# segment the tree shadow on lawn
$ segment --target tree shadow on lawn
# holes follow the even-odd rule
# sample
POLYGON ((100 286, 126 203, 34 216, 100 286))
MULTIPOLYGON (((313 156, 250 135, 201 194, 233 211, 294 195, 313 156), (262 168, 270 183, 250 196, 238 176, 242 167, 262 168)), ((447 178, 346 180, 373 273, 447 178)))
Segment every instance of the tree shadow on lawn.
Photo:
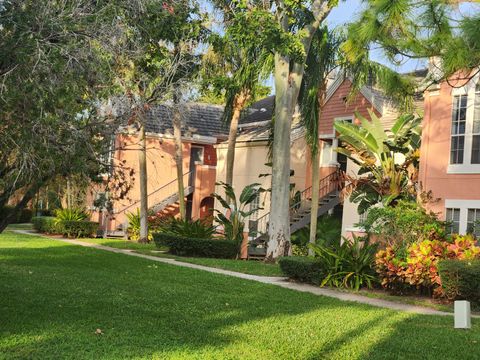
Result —
POLYGON ((48 244, 52 247, 0 249, 0 352, 11 358, 115 358, 169 356, 277 358, 333 358, 350 352, 344 349, 345 345, 358 343, 363 353, 377 359, 383 351, 389 352, 392 346, 408 353, 408 347, 415 347, 421 334, 430 341, 444 342, 445 327, 433 320, 430 329, 416 329, 417 336, 405 345, 393 336, 401 337, 412 331, 404 322, 425 318, 349 303, 216 274, 158 263, 143 259, 64 244, 48 244), (375 333, 374 340, 364 336, 370 332, 375 333), (102 334, 95 335, 96 329, 101 329, 102 334))

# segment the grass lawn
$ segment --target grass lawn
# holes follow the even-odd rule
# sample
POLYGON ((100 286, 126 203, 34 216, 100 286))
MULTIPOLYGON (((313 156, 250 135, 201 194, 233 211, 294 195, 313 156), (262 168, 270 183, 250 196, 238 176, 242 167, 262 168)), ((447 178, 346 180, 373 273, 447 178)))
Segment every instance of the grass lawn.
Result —
POLYGON ((129 249, 141 253, 155 256, 173 258, 179 261, 229 270, 249 274, 265 276, 284 276, 281 272, 278 264, 269 264, 259 261, 251 261, 227 259, 199 258, 193 257, 185 257, 175 256, 170 254, 157 252, 159 249, 153 243, 149 244, 142 244, 126 240, 108 239, 96 238, 98 239, 80 239, 78 240, 122 249, 129 249))
POLYGON ((38 237, 7 233, 0 235, 0 359, 56 359, 60 358, 95 359, 331 359, 479 359, 480 355, 480 322, 474 318, 472 331, 454 330, 452 317, 426 316, 416 315, 345 302, 240 279, 154 262, 144 259, 66 244, 38 237), (96 329, 101 329, 101 334, 96 334, 96 329))

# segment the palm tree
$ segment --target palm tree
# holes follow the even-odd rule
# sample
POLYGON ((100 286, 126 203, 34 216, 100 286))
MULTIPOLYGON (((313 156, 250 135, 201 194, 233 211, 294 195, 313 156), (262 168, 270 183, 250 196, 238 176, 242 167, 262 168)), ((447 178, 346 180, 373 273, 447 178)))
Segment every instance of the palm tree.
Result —
POLYGON ((203 91, 220 94, 224 97, 225 107, 223 115, 224 122, 229 125, 229 132, 226 165, 226 183, 232 186, 236 141, 239 122, 243 109, 259 96, 268 95, 269 88, 262 85, 262 81, 268 72, 268 53, 257 43, 240 42, 234 39, 228 31, 223 37, 216 36, 212 41, 213 45, 206 54, 204 58, 204 68, 203 72, 204 82, 209 84, 203 91))
MULTIPOLYGON (((319 143, 318 139, 319 135, 318 128, 320 115, 325 102, 328 76, 335 68, 340 40, 325 27, 318 31, 313 39, 310 52, 306 62, 305 74, 299 96, 299 103, 302 115, 302 121, 306 131, 306 141, 309 147, 312 161, 312 199, 309 243, 315 244, 316 238, 317 221, 319 200, 319 151, 318 147, 319 143)), ((315 254, 311 247, 309 249, 309 255, 315 254)))
POLYGON ((401 198, 416 198, 418 190, 418 163, 420 143, 421 119, 412 115, 401 115, 397 120, 389 132, 385 131, 379 119, 373 112, 369 110, 371 121, 357 113, 356 116, 362 124, 357 125, 346 122, 338 122, 334 125, 343 146, 336 150, 345 155, 360 167, 357 177, 348 177, 349 184, 346 191, 350 193, 350 200, 355 203, 359 203, 358 212, 363 213, 371 206, 381 202, 384 206, 394 205, 401 198))

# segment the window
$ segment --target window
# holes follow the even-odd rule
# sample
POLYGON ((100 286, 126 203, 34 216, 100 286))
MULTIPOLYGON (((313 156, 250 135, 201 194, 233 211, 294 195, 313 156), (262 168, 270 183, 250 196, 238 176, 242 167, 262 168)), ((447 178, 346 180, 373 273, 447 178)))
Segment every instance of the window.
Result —
MULTIPOLYGON (((254 212, 249 216, 249 220, 254 221, 255 221, 259 218, 258 217, 259 210, 258 210, 260 202, 260 196, 257 196, 253 202, 251 203, 250 204, 249 211, 250 211, 256 208, 257 210, 254 212)), ((480 216, 480 213, 479 214, 480 216)))
POLYGON ((454 96, 452 116, 451 142, 450 163, 453 164, 463 164, 464 157, 465 139, 466 120, 467 102, 467 95, 458 95, 454 96))
POLYGON ((467 233, 475 235, 475 237, 479 237, 480 235, 480 209, 474 209, 470 208, 468 209, 467 222, 467 233))
POLYGON ((449 226, 449 232, 452 234, 458 234, 460 231, 460 208, 447 208, 446 211, 446 220, 449 226))
POLYGON ((480 164, 480 83, 478 83, 475 88, 474 112, 473 118, 472 131, 472 141, 471 162, 473 164, 480 164))

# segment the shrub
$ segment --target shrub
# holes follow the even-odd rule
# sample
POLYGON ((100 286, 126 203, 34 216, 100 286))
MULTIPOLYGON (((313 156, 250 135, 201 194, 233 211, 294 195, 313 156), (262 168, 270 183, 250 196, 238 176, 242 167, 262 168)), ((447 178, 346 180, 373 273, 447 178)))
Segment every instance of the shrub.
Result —
POLYGON ((375 256, 377 249, 377 244, 370 244, 367 237, 362 237, 354 236, 353 239, 344 239, 342 243, 337 242, 330 245, 316 244, 311 246, 321 263, 325 276, 321 283, 321 286, 327 285, 329 286, 350 288, 358 290, 363 286, 370 288, 376 280, 376 276, 374 268, 375 260, 375 256))
POLYGON ((32 223, 35 230, 41 233, 49 233, 51 234, 58 233, 58 227, 54 217, 41 216, 39 217, 33 217, 32 219, 32 223))
POLYGON ((155 242, 158 247, 164 246, 168 246, 170 253, 177 255, 184 256, 213 257, 211 258, 235 258, 238 252, 238 244, 234 241, 219 238, 217 239, 200 239, 184 237, 172 234, 164 233, 155 233, 153 236, 155 242))
POLYGON ((222 195, 215 193, 211 195, 225 208, 222 210, 215 209, 217 214, 215 218, 216 221, 223 226, 223 233, 226 238, 233 241, 237 244, 237 250, 239 251, 244 238, 244 233, 245 221, 254 213, 261 209, 259 206, 254 206, 255 202, 259 197, 261 193, 265 191, 258 183, 256 183, 245 186, 238 199, 232 186, 224 182, 220 182, 215 184, 221 186, 222 186, 227 198, 223 198, 222 195))
MULTIPOLYGON (((137 208, 136 213, 132 213, 130 212, 126 213, 128 220, 127 234, 129 239, 133 241, 137 241, 140 240, 140 209, 137 208)), ((149 242, 153 239, 151 231, 149 231, 147 237, 149 242)))
POLYGON ((62 221, 58 224, 59 226, 58 231, 63 235, 67 237, 76 237, 74 238, 89 237, 96 236, 98 228, 98 223, 89 221, 75 221, 62 221))
POLYGON ((23 208, 17 218, 17 222, 20 223, 30 223, 33 215, 33 211, 29 209, 25 208, 24 210, 23 208))
POLYGON ((369 210, 365 220, 360 223, 367 233, 376 235, 389 246, 396 247, 406 247, 415 242, 419 242, 425 240, 441 240, 445 238, 445 223, 438 220, 435 214, 427 211, 416 202, 406 201, 399 201, 395 207, 376 207, 369 210))
POLYGON ((395 292, 401 292, 414 290, 431 293, 437 296, 442 296, 441 282, 438 272, 438 264, 441 259, 473 259, 480 256, 480 248, 476 246, 472 236, 467 235, 465 236, 456 236, 451 244, 444 240, 425 240, 419 243, 414 243, 407 247, 406 251, 396 250, 393 247, 389 246, 384 250, 378 252, 376 256, 376 269, 381 279, 382 286, 395 292))
MULTIPOLYGON (((338 243, 341 238, 341 220, 333 216, 329 215, 324 215, 318 218, 316 234, 316 242, 321 243, 327 245, 331 245, 334 243, 338 243)), ((304 247, 308 253, 307 246, 309 242, 310 232, 310 227, 308 226, 298 230, 291 235, 291 241, 292 245, 296 245, 299 247, 304 247)))
POLYGON ((480 260, 441 260, 438 265, 438 270, 440 277, 444 295, 451 300, 466 300, 471 301, 475 306, 480 306, 480 260))
MULTIPOLYGON (((31 221, 33 213, 31 209, 24 208, 17 214, 11 222, 12 224, 21 223, 27 223, 31 221)), ((0 208, 0 218, 4 218, 9 215, 14 211, 14 207, 9 205, 7 205, 2 208, 0 208)))
POLYGON ((206 223, 201 220, 189 221, 191 220, 177 219, 172 217, 166 220, 159 224, 157 228, 159 232, 166 233, 183 237, 189 237, 199 239, 212 239, 216 232, 216 227, 212 225, 206 223))
POLYGON ((68 208, 64 209, 57 209, 55 212, 56 221, 58 222, 69 221, 81 221, 86 219, 90 216, 88 214, 85 210, 78 208, 68 208))
POLYGON ((299 256, 290 256, 288 257, 280 257, 279 262, 280 268, 284 275, 288 276, 290 278, 300 281, 317 285, 321 284, 324 277, 324 274, 319 260, 311 257, 299 256))

